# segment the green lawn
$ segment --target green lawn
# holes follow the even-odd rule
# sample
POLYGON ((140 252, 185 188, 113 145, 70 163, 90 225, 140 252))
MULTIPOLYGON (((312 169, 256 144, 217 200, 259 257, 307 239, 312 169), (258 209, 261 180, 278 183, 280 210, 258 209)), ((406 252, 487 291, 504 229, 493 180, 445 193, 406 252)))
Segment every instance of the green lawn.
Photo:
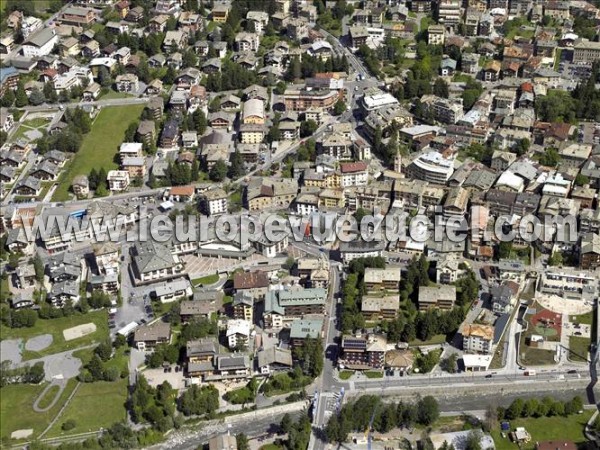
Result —
MULTIPOLYGON (((521 445, 521 450, 531 450, 535 448, 535 443, 541 441, 556 441, 560 440, 569 441, 573 441, 577 444, 582 443, 586 441, 583 431, 587 422, 593 413, 593 411, 584 411, 584 413, 572 415, 568 417, 554 417, 518 419, 510 422, 511 427, 511 431, 518 427, 525 427, 531 436, 531 441, 527 444, 521 445)), ((518 450, 519 447, 507 438, 502 437, 500 431, 497 429, 491 432, 497 450, 518 450)))
POLYGON ((582 315, 574 316, 570 316, 569 320, 574 323, 584 324, 591 325, 593 324, 594 317, 594 313, 595 312, 591 311, 587 313, 582 315))
POLYGON ((438 345, 443 343, 446 342, 446 335, 440 334, 439 335, 435 335, 430 338, 430 339, 426 341, 422 341, 418 339, 416 339, 410 342, 410 345, 413 346, 435 345, 438 345))
POLYGON ((344 370, 339 372, 339 378, 342 380, 347 380, 352 377, 352 376, 354 372, 353 371, 345 370, 344 370))
POLYGON ((38 406, 40 409, 44 409, 50 405, 56 396, 61 386, 57 385, 53 385, 44 395, 40 401, 39 400, 38 406))
POLYGON ((45 383, 38 385, 12 385, 6 386, 0 389, 0 416, 3 418, 0 421, 0 433, 2 440, 9 439, 12 432, 22 429, 34 429, 33 437, 37 437, 50 423, 56 415, 78 382, 72 378, 68 383, 57 402, 49 411, 42 413, 34 412, 32 408, 34 402, 47 385, 45 383))
POLYGON ((273 443, 269 443, 271 444, 267 444, 260 447, 260 450, 280 450, 283 448, 273 443))
POLYGON ((48 433, 46 437, 54 437, 87 432, 109 427, 116 422, 126 420, 126 411, 124 406, 127 396, 127 379, 122 379, 115 382, 98 382, 82 384, 73 398, 63 413, 48 433), (62 424, 69 419, 74 420, 76 424, 75 428, 64 433, 61 428, 62 424))
POLYGON ((576 362, 588 362, 588 353, 591 342, 589 338, 582 337, 576 336, 571 336, 569 340, 569 360, 576 362))
POLYGON ((207 285, 213 284, 219 281, 219 275, 217 274, 214 274, 195 279, 192 280, 192 285, 196 286, 196 285, 200 284, 207 285))
POLYGON ((88 175, 92 168, 98 169, 104 167, 107 171, 118 168, 114 158, 120 145, 123 141, 125 132, 130 124, 138 120, 144 107, 143 105, 128 105, 130 106, 107 107, 103 108, 95 119, 91 132, 85 136, 81 148, 58 180, 59 186, 53 196, 53 201, 64 201, 69 199, 69 191, 73 178, 78 175, 88 175))
POLYGON ((366 377, 372 379, 383 378, 383 372, 379 371, 366 371, 364 373, 366 377))
POLYGON ((102 95, 97 99, 101 100, 118 99, 135 97, 134 95, 127 93, 123 92, 119 92, 111 90, 109 92, 104 95, 102 95))
POLYGON ((41 356, 52 354, 99 342, 108 337, 108 323, 107 312, 105 310, 92 312, 82 315, 76 315, 55 319, 38 319, 34 327, 28 328, 10 328, 3 326, 0 327, 0 332, 3 339, 26 339, 43 334, 51 334, 53 337, 53 342, 49 347, 39 352, 35 352, 23 350, 23 359, 25 360, 37 358, 41 356), (96 331, 88 335, 69 341, 65 341, 62 331, 75 326, 84 324, 92 322, 96 325, 96 331))

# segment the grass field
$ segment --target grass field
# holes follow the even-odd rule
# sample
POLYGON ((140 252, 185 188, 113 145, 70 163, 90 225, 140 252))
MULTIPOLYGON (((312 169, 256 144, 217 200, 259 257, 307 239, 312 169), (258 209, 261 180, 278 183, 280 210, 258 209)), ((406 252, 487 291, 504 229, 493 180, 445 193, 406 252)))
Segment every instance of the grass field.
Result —
POLYGON ((56 396, 61 386, 57 385, 53 385, 44 395, 40 401, 39 400, 38 406, 40 409, 44 409, 49 406, 56 396))
POLYGON ((569 360, 576 362, 588 362, 588 353, 591 342, 589 338, 582 337, 576 336, 571 336, 569 339, 569 360))
POLYGON ((339 378, 342 380, 347 380, 352 377, 353 373, 353 372, 348 370, 344 370, 339 372, 339 378))
POLYGON ((207 276, 195 279, 192 280, 192 285, 195 286, 199 284, 208 285, 216 283, 219 279, 219 275, 217 274, 213 274, 207 276))
POLYGON ((593 324, 593 311, 590 312, 585 314, 573 316, 569 316, 569 320, 574 323, 584 324, 591 325, 593 324))
POLYGON ((130 98, 135 97, 134 95, 122 92, 118 92, 111 90, 107 93, 108 94, 102 95, 98 98, 104 100, 115 99, 130 98))
POLYGON ((88 175, 93 167, 99 169, 103 167, 107 170, 117 169, 117 165, 114 161, 114 156, 118 152, 118 148, 123 141, 125 132, 130 124, 138 120, 144 107, 143 105, 129 105, 131 106, 107 107, 102 109, 96 118, 89 134, 85 136, 80 150, 59 178, 58 187, 53 196, 53 201, 65 201, 69 199, 69 191, 73 178, 78 175, 88 175))
MULTIPOLYGON (((584 429, 587 422, 593 413, 592 411, 585 411, 581 414, 572 415, 568 417, 556 417, 519 419, 510 422, 512 431, 517 427, 525 427, 531 436, 531 441, 527 444, 521 445, 521 450, 531 450, 535 448, 535 443, 541 441, 556 441, 560 440, 569 441, 573 441, 577 444, 585 442, 584 429)), ((503 438, 499 430, 493 430, 491 434, 494 439, 496 450, 516 450, 520 448, 507 438, 503 438)))
POLYGON ((383 378, 383 372, 379 371, 368 371, 364 372, 364 374, 367 378, 372 379, 383 378))
POLYGON ((22 429, 34 429, 33 438, 37 436, 49 425, 77 384, 77 380, 71 379, 57 402, 49 411, 42 413, 34 412, 32 408, 34 402, 38 396, 46 386, 46 384, 34 385, 12 385, 6 386, 0 389, 0 416, 3 418, 0 421, 0 434, 3 440, 9 439, 12 432, 22 429))
POLYGON ((440 334, 439 335, 435 335, 430 338, 430 339, 426 341, 422 341, 418 339, 416 339, 410 342, 410 345, 413 346, 435 345, 438 345, 443 343, 446 342, 446 335, 440 334))
POLYGON ((23 360, 33 359, 42 356, 57 353, 98 342, 108 337, 108 323, 107 312, 103 310, 91 312, 86 314, 47 320, 38 319, 34 327, 28 328, 10 328, 3 326, 0 327, 0 332, 3 339, 28 339, 43 334, 51 334, 53 337, 53 342, 49 347, 39 352, 35 352, 23 350, 23 360), (97 328, 95 332, 77 339, 69 341, 65 341, 62 330, 90 322, 93 322, 97 328))
POLYGON ((63 413, 48 433, 46 437, 54 437, 87 432, 109 427, 116 422, 125 420, 126 416, 124 404, 127 397, 127 378, 113 382, 103 382, 85 383, 80 386, 77 392, 63 413), (62 424, 69 419, 75 420, 76 427, 65 433, 61 428, 62 424))

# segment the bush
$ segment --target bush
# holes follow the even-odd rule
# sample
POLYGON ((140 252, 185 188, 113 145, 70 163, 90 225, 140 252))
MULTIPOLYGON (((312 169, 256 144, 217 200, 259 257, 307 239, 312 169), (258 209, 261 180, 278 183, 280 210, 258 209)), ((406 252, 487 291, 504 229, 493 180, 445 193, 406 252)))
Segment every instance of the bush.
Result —
POLYGON ((63 423, 61 427, 62 430, 64 431, 68 431, 73 429, 76 427, 76 423, 75 420, 71 419, 69 419, 63 423))

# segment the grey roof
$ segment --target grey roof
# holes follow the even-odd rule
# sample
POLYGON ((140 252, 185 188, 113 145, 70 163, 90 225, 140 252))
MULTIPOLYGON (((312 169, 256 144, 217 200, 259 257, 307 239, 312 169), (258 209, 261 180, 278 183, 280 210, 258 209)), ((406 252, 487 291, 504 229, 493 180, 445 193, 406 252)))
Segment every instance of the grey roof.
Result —
POLYGON ((143 273, 171 268, 175 265, 175 261, 169 249, 160 243, 150 241, 136 243, 134 249, 135 252, 134 261, 140 274, 143 273))
POLYGON ((55 35, 54 29, 50 28, 44 28, 27 39, 26 44, 29 45, 33 45, 39 47, 41 47, 51 40, 55 35))
POLYGON ((295 339, 303 339, 307 337, 313 338, 317 338, 321 336, 321 332, 323 325, 323 319, 297 319, 292 322, 290 330, 290 338, 295 339))
POLYGON ((250 367, 249 359, 247 355, 242 355, 235 354, 231 355, 225 355, 216 357, 217 362, 216 366, 219 371, 230 370, 249 369, 250 367))
POLYGON ((292 355, 290 350, 276 347, 271 347, 266 349, 258 351, 257 355, 258 367, 263 367, 269 365, 275 364, 282 365, 290 367, 292 366, 292 355))
POLYGON ((189 358, 194 356, 211 354, 216 356, 219 352, 219 347, 218 343, 215 339, 209 338, 204 339, 189 341, 186 344, 186 356, 189 358))
POLYGON ((79 285, 76 281, 66 280, 67 281, 62 281, 54 283, 51 290, 50 294, 49 294, 51 298, 60 296, 64 296, 77 297, 79 294, 79 285))

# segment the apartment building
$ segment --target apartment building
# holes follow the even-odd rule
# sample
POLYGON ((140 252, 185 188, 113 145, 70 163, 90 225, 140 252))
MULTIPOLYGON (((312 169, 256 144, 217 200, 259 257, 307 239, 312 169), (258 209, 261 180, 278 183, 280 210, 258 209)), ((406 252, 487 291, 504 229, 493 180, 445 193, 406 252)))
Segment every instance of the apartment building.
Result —
POLYGON ((419 287, 418 298, 419 311, 425 311, 430 308, 435 308, 443 310, 449 310, 453 308, 456 300, 456 287, 451 285, 440 285, 438 286, 429 287, 421 286, 419 287))
POLYGON ((398 292, 400 287, 401 273, 400 268, 390 268, 381 269, 377 268, 366 268, 363 281, 366 291, 370 293, 380 291, 398 292))
POLYGON ((469 324, 463 331, 463 350, 468 353, 485 354, 491 354, 493 350, 494 330, 493 326, 474 324, 469 324))
POLYGON ((560 297, 573 299, 586 300, 593 299, 598 293, 598 282, 595 277, 584 272, 578 272, 574 270, 561 269, 560 271, 548 270, 541 273, 538 283, 538 290, 543 293, 556 295, 560 297))
POLYGON ((340 366, 350 369, 357 370, 380 369, 384 366, 387 341, 385 337, 380 335, 369 335, 365 336, 359 334, 355 335, 346 335, 342 337, 341 348, 340 366))

